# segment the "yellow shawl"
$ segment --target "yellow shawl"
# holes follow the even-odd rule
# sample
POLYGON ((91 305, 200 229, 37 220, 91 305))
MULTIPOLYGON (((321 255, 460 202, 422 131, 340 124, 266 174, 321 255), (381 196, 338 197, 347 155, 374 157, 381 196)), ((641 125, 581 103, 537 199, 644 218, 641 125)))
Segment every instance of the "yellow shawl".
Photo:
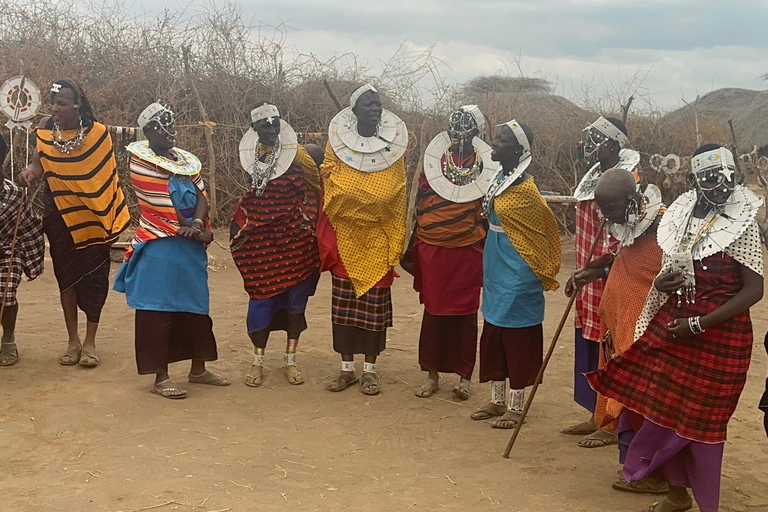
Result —
POLYGON ((399 262, 404 248, 407 227, 406 180, 404 159, 400 158, 389 168, 375 172, 361 172, 340 161, 330 144, 327 144, 323 163, 321 169, 324 191, 323 209, 336 233, 339 255, 359 298, 367 292, 399 262))
MULTIPOLYGON (((130 221, 130 216, 123 193, 119 183, 111 138, 105 126, 99 123, 93 123, 84 136, 82 146, 68 154, 60 152, 52 143, 51 130, 39 128, 37 132, 37 148, 46 181, 53 197, 54 202, 70 232, 76 247, 80 248, 92 245, 114 242, 130 221)), ((76 135, 76 130, 64 131, 64 137, 70 138, 76 135)))
POLYGON ((541 281, 546 291, 556 290, 559 286, 556 276, 559 270, 562 258, 559 234, 556 219, 535 184, 532 177, 517 186, 511 186, 494 199, 494 208, 506 234, 515 248, 534 273, 541 281))

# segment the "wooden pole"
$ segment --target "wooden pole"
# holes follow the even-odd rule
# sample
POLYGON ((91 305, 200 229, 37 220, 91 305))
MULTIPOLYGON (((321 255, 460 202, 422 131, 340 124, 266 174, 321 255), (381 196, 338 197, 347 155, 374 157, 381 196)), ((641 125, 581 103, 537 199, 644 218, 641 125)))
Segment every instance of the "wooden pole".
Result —
MULTIPOLYGON (((570 298, 544 360, 536 379, 523 411, 504 452, 504 458, 508 458, 512 448, 520 432, 522 426, 530 408, 538 388, 542 381, 544 373, 553 353, 562 330, 575 300, 582 287, 578 286, 573 292, 570 298)), ((585 270, 589 267, 600 237, 603 233, 607 220, 604 218, 601 223, 597 235, 594 239, 587 258, 587 262, 581 271, 585 270)))
POLYGON ((188 82, 194 94, 202 122, 205 126, 205 138, 207 147, 209 172, 208 176, 209 218, 214 222, 217 217, 216 170, 216 159, 213 144, 212 133, 213 135, 213 126, 209 119, 192 75, 189 62, 190 49, 187 45, 182 47, 183 56, 184 72, 188 82))
POLYGON ((323 83, 326 90, 339 111, 341 111, 342 107, 339 101, 331 88, 329 83, 327 79, 323 79, 323 83))

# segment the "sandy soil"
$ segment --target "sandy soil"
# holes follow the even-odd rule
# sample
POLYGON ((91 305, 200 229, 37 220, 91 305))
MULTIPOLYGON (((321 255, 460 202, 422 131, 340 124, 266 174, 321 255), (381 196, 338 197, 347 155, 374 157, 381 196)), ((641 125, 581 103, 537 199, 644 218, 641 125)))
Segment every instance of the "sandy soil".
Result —
MULTIPOLYGON (((389 333, 388 349, 380 360, 383 394, 366 398, 354 387, 336 395, 325 391, 322 384, 338 370, 339 360, 331 348, 329 277, 325 275, 308 311, 309 330, 302 336, 299 364, 308 381, 301 387, 288 386, 281 372, 284 339, 274 334, 268 350, 266 383, 257 390, 241 383, 253 356, 243 323, 247 299, 238 273, 224 249, 213 245, 214 266, 210 273, 214 325, 221 357, 211 368, 234 379, 227 389, 188 384, 187 400, 169 401, 148 393, 151 378, 136 375, 133 351, 133 314, 120 294, 111 294, 103 315, 99 341, 101 364, 96 370, 60 366, 56 360, 64 348, 65 330, 51 267, 38 281, 22 284, 18 337, 22 360, 13 368, 0 368, 3 406, 0 410, 0 486, 4 493, 1 511, 155 511, 390 510, 617 511, 638 512, 654 501, 651 497, 622 494, 609 488, 618 468, 616 448, 588 449, 576 447, 576 438, 560 435, 558 429, 587 416, 572 400, 572 336, 569 322, 527 423, 509 461, 501 457, 510 433, 470 419, 468 414, 488 400, 488 385, 474 384, 472 398, 466 403, 455 402, 450 391, 456 377, 448 376, 436 397, 418 400, 412 392, 424 379, 417 364, 417 342, 421 310, 409 276, 398 279, 394 287, 395 326, 389 333)), ((756 406, 767 371, 761 336, 768 328, 768 305, 764 302, 753 309, 756 336, 755 355, 747 386, 732 422, 724 461, 722 511, 768 511, 768 446, 756 406)), ((561 291, 547 294, 546 339, 553 334, 566 303, 561 291)), ((573 268, 572 242, 565 241, 565 277, 573 268)), ((171 376, 185 383, 186 362, 172 366, 171 376)))

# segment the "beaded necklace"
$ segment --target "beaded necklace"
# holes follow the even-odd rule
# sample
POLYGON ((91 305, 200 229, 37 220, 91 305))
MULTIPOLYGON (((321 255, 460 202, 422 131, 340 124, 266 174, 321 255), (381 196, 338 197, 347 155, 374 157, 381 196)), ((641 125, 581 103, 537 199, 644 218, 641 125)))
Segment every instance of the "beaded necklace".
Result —
POLYGON ((79 149, 82 145, 84 137, 84 131, 82 118, 80 118, 78 133, 71 139, 66 139, 59 125, 54 123, 51 133, 51 141, 58 151, 65 154, 69 154, 73 151, 79 149))

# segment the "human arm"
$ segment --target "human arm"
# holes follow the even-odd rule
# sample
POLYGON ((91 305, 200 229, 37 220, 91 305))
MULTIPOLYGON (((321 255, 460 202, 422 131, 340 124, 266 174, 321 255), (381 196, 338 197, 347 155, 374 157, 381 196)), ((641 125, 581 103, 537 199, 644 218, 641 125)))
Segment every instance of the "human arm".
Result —
MULTIPOLYGON (((726 321, 747 310, 763 298, 763 277, 759 274, 744 265, 740 265, 743 286, 740 291, 719 307, 706 315, 700 317, 700 327, 706 329, 726 321)), ((679 338, 685 338, 693 335, 689 326, 688 319, 673 319, 668 326, 668 332, 679 338)))
POLYGON ((185 238, 192 239, 205 243, 210 243, 213 239, 212 231, 204 229, 205 225, 204 221, 208 216, 208 203, 206 198, 201 189, 195 186, 196 194, 196 203, 192 222, 188 221, 177 209, 177 214, 179 222, 181 226, 177 232, 177 236, 185 238))

